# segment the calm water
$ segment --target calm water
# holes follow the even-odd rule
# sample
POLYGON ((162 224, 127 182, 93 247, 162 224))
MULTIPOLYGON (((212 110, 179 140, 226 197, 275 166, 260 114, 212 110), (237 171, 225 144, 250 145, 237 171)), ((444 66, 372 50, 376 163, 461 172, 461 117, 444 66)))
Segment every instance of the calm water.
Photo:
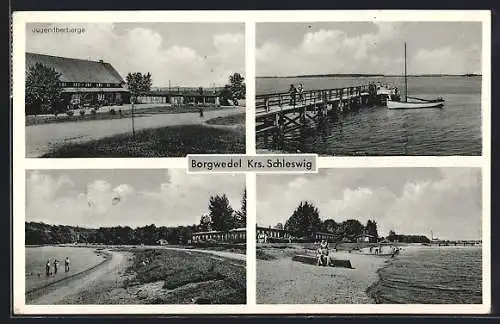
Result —
POLYGON ((480 247, 447 247, 445 248, 420 248, 404 250, 402 254, 390 261, 387 266, 379 271, 380 281, 374 286, 369 289, 369 293, 378 303, 405 304, 469 304, 482 303, 482 264, 480 247))
POLYGON ((25 251, 26 285, 25 290, 28 291, 42 287, 53 282, 78 273, 98 264, 104 260, 103 256, 96 253, 96 248, 67 247, 46 246, 41 247, 26 247, 25 251), (54 271, 53 263, 54 259, 59 260, 58 273, 48 277, 45 274, 45 267, 47 260, 51 260, 51 271, 54 271), (70 257, 70 271, 65 274, 64 267, 64 261, 66 257, 70 257))
MULTIPOLYGON (((390 110, 385 107, 374 107, 362 108, 355 112, 349 112, 337 117, 331 117, 305 134, 298 131, 287 136, 284 146, 276 146, 270 142, 266 145, 261 138, 257 139, 257 148, 288 152, 317 153, 321 155, 343 155, 347 156, 362 155, 481 155, 481 77, 410 77, 408 81, 409 95, 424 98, 444 97, 446 105, 441 109, 390 110)), ((316 77, 312 78, 256 78, 256 93, 261 94, 287 91, 291 83, 297 84, 302 81, 305 90, 335 88, 379 82, 395 85, 402 90, 404 81, 402 77, 373 78, 366 77, 316 77)))

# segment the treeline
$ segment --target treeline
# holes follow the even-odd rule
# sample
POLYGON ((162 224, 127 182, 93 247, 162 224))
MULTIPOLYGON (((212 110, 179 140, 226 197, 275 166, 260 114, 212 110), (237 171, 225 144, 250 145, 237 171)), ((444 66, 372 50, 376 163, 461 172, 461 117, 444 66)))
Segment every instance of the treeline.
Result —
POLYGON ((360 236, 366 234, 373 236, 374 239, 378 238, 377 222, 373 220, 370 220, 364 225, 356 219, 351 219, 341 222, 337 222, 332 219, 320 220, 319 211, 311 202, 305 201, 300 203, 291 216, 286 222, 284 226, 281 224, 277 224, 276 228, 283 228, 291 232, 296 238, 305 238, 310 236, 314 232, 318 232, 333 233, 336 241, 348 240, 349 241, 355 241, 360 236))
POLYGON ((160 240, 164 240, 170 244, 189 244, 193 233, 207 230, 227 231, 233 228, 246 227, 246 190, 242 194, 241 206, 238 210, 234 210, 229 203, 228 197, 224 194, 211 196, 209 200, 209 212, 200 218, 200 223, 186 226, 180 226, 170 227, 162 226, 158 227, 154 224, 141 227, 133 228, 126 226, 91 228, 63 225, 51 225, 40 222, 25 222, 25 245, 32 245, 82 243, 104 244, 115 245, 135 245, 139 244, 152 245, 156 244, 160 240))
MULTIPOLYGON (((302 201, 298 206, 285 224, 278 223, 275 228, 289 230, 295 238, 309 238, 313 232, 321 232, 333 234, 334 241, 339 242, 355 242, 360 236, 369 235, 369 242, 378 242, 385 238, 378 235, 377 222, 374 220, 368 220, 365 225, 355 219, 349 219, 341 222, 337 222, 332 219, 321 220, 319 211, 310 201, 302 201)), ((430 241, 426 236, 420 235, 411 235, 397 234, 392 230, 386 238, 389 242, 418 243, 429 243, 430 241)))
POLYGON ((25 245, 32 245, 55 244, 80 243, 109 244, 155 244, 158 240, 163 239, 172 244, 187 244, 191 238, 192 233, 198 231, 198 225, 171 227, 157 227, 153 224, 133 229, 128 226, 102 227, 95 229, 63 225, 51 225, 43 223, 30 222, 26 222, 25 227, 25 245))
POLYGON ((430 243, 430 239, 423 235, 413 235, 397 234, 393 231, 390 231, 388 237, 387 235, 386 239, 391 242, 413 243, 430 243))

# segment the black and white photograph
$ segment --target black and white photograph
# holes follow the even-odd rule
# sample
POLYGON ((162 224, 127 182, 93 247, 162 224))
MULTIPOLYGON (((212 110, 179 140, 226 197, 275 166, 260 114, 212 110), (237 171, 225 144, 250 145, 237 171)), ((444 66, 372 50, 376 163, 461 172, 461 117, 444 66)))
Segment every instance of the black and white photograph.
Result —
POLYGON ((47 305, 68 304, 72 305, 143 304, 246 304, 246 193, 245 176, 228 174, 188 175, 184 169, 150 169, 118 170, 101 169, 97 170, 26 170, 25 263, 25 305, 47 305))
POLYGON ((257 176, 256 281, 256 297, 259 304, 483 304, 482 200, 482 177, 480 168, 455 167, 441 168, 387 168, 349 168, 321 169, 318 174, 257 176))
POLYGON ((481 106, 483 39, 482 21, 398 21, 369 21, 256 23, 256 140, 257 152, 298 153, 316 153, 322 156, 482 156, 482 129, 481 106))
POLYGON ((189 154, 245 154, 245 27, 243 23, 30 23, 26 23, 25 84, 25 110, 26 158, 92 158, 137 157, 183 157, 189 154))

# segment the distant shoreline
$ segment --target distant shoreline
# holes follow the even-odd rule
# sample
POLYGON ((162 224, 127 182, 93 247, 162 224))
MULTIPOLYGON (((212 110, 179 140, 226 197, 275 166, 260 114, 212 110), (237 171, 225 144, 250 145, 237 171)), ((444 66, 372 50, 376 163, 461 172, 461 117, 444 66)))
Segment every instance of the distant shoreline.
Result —
MULTIPOLYGON (((271 79, 292 78, 310 78, 333 77, 402 77, 402 75, 397 75, 389 74, 391 75, 377 74, 320 74, 318 75, 298 75, 292 76, 294 75, 288 76, 256 76, 257 79, 271 79)), ((408 75, 408 77, 482 77, 482 74, 414 74, 412 75, 408 75)))

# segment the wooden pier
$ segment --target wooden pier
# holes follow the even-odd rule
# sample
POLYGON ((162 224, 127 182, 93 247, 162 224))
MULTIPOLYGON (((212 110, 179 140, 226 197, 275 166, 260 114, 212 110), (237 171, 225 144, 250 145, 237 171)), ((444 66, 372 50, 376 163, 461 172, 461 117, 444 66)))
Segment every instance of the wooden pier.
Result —
POLYGON ((336 115, 348 112, 377 102, 377 91, 375 85, 371 84, 354 87, 316 90, 311 90, 296 94, 294 99, 290 93, 279 93, 256 95, 256 137, 264 137, 266 142, 270 136, 275 140, 282 140, 286 133, 307 127, 311 123, 319 123, 328 115, 334 114, 336 115))

